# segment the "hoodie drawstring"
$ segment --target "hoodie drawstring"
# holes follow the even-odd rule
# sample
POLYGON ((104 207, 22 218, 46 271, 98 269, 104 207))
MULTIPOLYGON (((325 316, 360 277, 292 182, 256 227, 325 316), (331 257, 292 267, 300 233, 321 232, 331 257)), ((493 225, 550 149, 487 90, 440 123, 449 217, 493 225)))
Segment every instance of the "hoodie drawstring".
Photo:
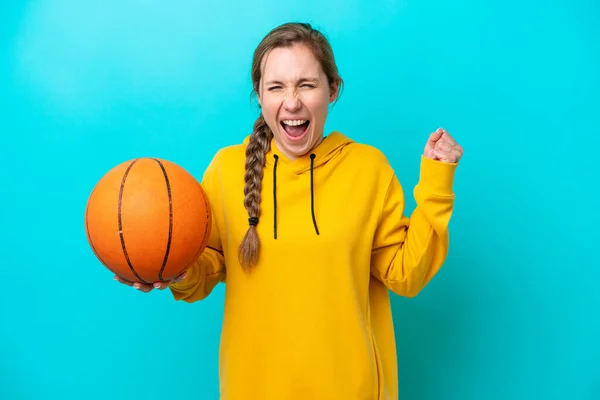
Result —
POLYGON ((310 174, 311 180, 311 211, 313 222, 313 224, 315 228, 316 234, 319 235, 319 231, 317 225, 314 209, 314 180, 313 176, 314 166, 314 160, 316 156, 315 154, 310 154, 311 162, 310 174))
MULTIPOLYGON (((314 205, 314 160, 316 156, 314 153, 310 155, 311 160, 310 171, 310 182, 311 204, 311 214, 314 228, 317 235, 320 235, 318 228, 315 214, 314 205)), ((277 164, 279 157, 276 155, 274 155, 275 162, 273 168, 273 192, 274 214, 273 218, 274 220, 274 238, 277 239, 277 209, 276 174, 277 164)))
POLYGON ((274 215, 274 238, 277 239, 277 208, 276 187, 276 173, 277 163, 279 158, 278 155, 274 155, 275 163, 274 161, 273 172, 273 193, 274 215))

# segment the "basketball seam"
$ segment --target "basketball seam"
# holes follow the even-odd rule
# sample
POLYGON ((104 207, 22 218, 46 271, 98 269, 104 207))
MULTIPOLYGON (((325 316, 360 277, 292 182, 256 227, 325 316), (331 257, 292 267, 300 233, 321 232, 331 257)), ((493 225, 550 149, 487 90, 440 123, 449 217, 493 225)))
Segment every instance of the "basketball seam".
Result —
POLYGON ((123 252, 127 263, 129 267, 132 272, 142 283, 148 284, 151 282, 147 282, 141 278, 133 266, 127 252, 123 233, 122 220, 122 200, 123 196, 124 188, 128 174, 132 167, 139 159, 134 159, 128 166, 123 176, 120 186, 118 201, 118 226, 120 239, 123 252))
MULTIPOLYGON (((197 252, 194 255, 190 263, 190 264, 198 259, 205 249, 209 248, 223 255, 223 251, 210 247, 208 243, 210 239, 211 223, 212 223, 211 218, 212 213, 208 199, 203 189, 201 189, 201 194, 204 200, 204 202, 207 206, 206 213, 206 222, 204 231, 204 235, 197 252)), ((189 265, 184 268, 189 268, 189 265)))
POLYGON ((159 159, 153 158, 152 159, 157 162, 160 167, 162 171, 164 176, 167 189, 169 208, 169 228, 167 245, 162 265, 158 274, 158 278, 160 281, 164 281, 162 275, 166 266, 169 257, 172 240, 173 226, 173 212, 172 195, 170 183, 167 172, 164 166, 159 159))
POLYGON ((212 223, 211 218, 212 210, 211 210, 209 201, 206 194, 201 187, 201 193, 205 204, 207 205, 206 210, 206 223, 205 227, 204 238, 201 243, 198 253, 195 255, 195 259, 199 257, 207 246, 210 239, 211 223, 212 223))
MULTIPOLYGON (((109 266, 102 258, 97 251, 93 243, 89 229, 89 220, 88 222, 89 214, 89 200, 85 211, 85 225, 86 235, 91 248, 93 252, 99 261, 108 269, 113 273, 123 279, 126 279, 118 273, 109 266)), ((90 198, 94 195, 95 187, 91 192, 90 198)))

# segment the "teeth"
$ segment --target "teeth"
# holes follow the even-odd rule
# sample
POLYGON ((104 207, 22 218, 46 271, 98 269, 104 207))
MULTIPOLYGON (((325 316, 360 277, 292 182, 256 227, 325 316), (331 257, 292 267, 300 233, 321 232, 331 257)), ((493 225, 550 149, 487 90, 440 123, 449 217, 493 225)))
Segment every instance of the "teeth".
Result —
POLYGON ((303 124, 308 120, 283 120, 282 122, 287 125, 292 126, 298 126, 303 124))

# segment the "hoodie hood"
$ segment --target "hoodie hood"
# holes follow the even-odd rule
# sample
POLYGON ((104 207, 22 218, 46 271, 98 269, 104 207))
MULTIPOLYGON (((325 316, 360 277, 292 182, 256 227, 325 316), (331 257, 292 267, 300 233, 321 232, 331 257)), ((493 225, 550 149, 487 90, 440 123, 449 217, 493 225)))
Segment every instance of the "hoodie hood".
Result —
MULTIPOLYGON (((344 148, 354 141, 337 131, 333 131, 330 135, 324 137, 320 144, 310 152, 295 159, 291 160, 280 151, 276 144, 274 139, 271 140, 270 150, 265 156, 265 169, 272 170, 273 200, 273 237, 277 240, 277 227, 278 185, 286 185, 285 179, 278 183, 278 178, 277 173, 278 169, 283 169, 290 173, 297 175, 301 175, 308 172, 310 173, 310 185, 306 187, 306 191, 310 191, 310 213, 315 233, 319 236, 319 231, 317 219, 315 212, 315 205, 317 188, 315 186, 315 169, 330 163, 335 160, 336 156, 340 155, 344 148)), ((247 146, 250 136, 247 136, 243 142, 247 146)), ((254 223, 258 223, 258 219, 254 219, 254 223)))
MULTIPOLYGON (((319 145, 308 153, 293 160, 288 159, 280 150, 277 146, 274 139, 271 140, 270 149, 265 158, 265 168, 271 168, 277 163, 277 167, 285 168, 296 174, 301 174, 311 170, 311 163, 313 168, 321 166, 327 163, 341 153, 344 147, 354 142, 338 131, 334 131, 323 138, 319 145)), ((244 145, 248 144, 250 136, 247 136, 244 140, 244 145)))

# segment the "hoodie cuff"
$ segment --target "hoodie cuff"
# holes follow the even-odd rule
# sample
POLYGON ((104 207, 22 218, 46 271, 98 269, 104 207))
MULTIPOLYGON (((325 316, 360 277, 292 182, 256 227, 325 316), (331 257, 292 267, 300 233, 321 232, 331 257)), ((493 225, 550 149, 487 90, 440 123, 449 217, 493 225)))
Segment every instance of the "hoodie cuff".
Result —
POLYGON ((458 163, 448 163, 430 159, 424 156, 421 156, 420 180, 418 186, 420 186, 422 191, 436 195, 443 196, 453 196, 453 185, 455 172, 458 165, 458 163))

